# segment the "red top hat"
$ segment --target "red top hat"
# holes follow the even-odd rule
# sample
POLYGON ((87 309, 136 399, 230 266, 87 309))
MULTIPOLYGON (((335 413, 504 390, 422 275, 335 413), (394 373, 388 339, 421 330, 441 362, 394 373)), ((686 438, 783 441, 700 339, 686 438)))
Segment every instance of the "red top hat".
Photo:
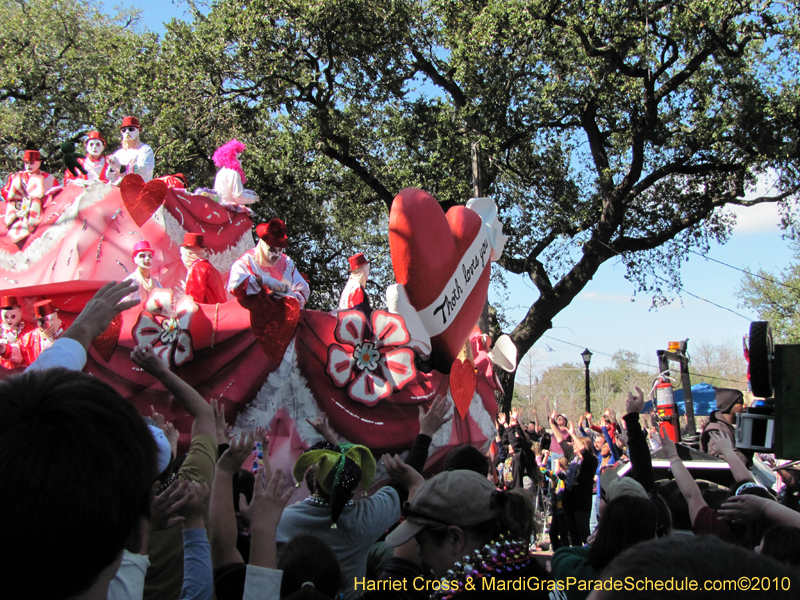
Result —
POLYGON ((185 233, 182 245, 180 246, 185 247, 195 247, 204 248, 204 234, 196 233, 185 233))
POLYGON ((104 145, 108 145, 106 141, 98 131, 91 131, 87 136, 87 138, 84 143, 84 144, 90 140, 98 140, 102 141, 104 145))
POLYGON ((369 263, 368 262, 363 253, 358 253, 348 258, 351 270, 355 270, 369 263))
POLYGON ((139 252, 144 251, 149 251, 152 255, 154 252, 150 245, 148 241, 144 241, 137 242, 134 246, 131 255, 133 259, 139 252))
POLYGON ((37 150, 25 150, 24 155, 24 161, 40 161, 41 159, 40 152, 37 150))
POLYGON ((129 126, 135 127, 141 131, 141 127, 137 118, 128 116, 129 117, 124 117, 120 129, 127 127, 131 127, 129 126))
POLYGON ((256 231, 258 237, 271 247, 280 248, 286 248, 288 245, 288 239, 286 233, 286 227, 284 221, 273 217, 267 224, 262 223, 257 226, 256 231))
POLYGON ((21 305, 17 297, 12 295, 8 296, 3 296, 0 300, 0 309, 6 309, 21 305))
POLYGON ((33 307, 34 311, 34 314, 37 319, 43 319, 48 315, 56 312, 56 309, 51 299, 46 299, 35 303, 33 307))

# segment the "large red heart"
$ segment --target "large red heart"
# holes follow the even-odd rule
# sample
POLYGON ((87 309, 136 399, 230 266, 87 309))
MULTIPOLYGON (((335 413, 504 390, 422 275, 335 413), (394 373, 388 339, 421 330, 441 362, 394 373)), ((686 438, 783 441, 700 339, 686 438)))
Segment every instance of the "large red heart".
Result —
POLYGON ((163 180, 152 180, 146 183, 140 175, 133 173, 124 177, 120 185, 120 193, 126 208, 131 217, 140 228, 149 220, 152 215, 164 202, 168 186, 163 180))
POLYGON ((250 312, 250 321, 252 329, 266 355, 277 364, 280 364, 284 354, 296 330, 300 315, 299 301, 292 297, 285 297, 279 298, 261 293, 252 302, 248 307, 250 312))
POLYGON ((473 364, 469 361, 463 361, 457 358, 453 363, 450 373, 450 391, 457 409, 462 420, 466 418, 476 387, 476 374, 473 364))
POLYGON ((94 339, 91 343, 102 359, 107 363, 111 357, 119 339, 123 320, 121 315, 117 314, 108 327, 101 335, 94 339))
POLYGON ((465 255, 482 230, 482 220, 476 212, 460 205, 452 208, 445 214, 436 199, 423 190, 408 188, 401 191, 394 199, 390 215, 389 238, 392 263, 397 283, 404 285, 410 302, 418 312, 431 307, 447 293, 459 310, 447 316, 450 306, 444 306, 436 315, 448 317, 444 331, 431 337, 434 368, 447 372, 474 328, 486 303, 491 269, 487 252, 480 256, 477 267, 469 269, 471 263, 465 255), (467 274, 473 286, 469 294, 459 294, 465 287, 467 274))

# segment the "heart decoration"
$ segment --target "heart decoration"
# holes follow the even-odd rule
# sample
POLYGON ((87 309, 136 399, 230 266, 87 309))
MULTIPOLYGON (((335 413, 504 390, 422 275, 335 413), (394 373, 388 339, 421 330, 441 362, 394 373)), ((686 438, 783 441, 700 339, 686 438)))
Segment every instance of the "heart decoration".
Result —
POLYGON ((482 219, 478 213, 463 206, 453 207, 445 214, 435 198, 423 190, 408 188, 401 191, 394 199, 390 215, 389 238, 391 255, 396 281, 404 286, 410 303, 421 314, 428 311, 437 326, 443 326, 443 331, 431 335, 432 356, 435 368, 443 372, 447 372, 475 326, 486 303, 491 269, 488 248, 476 254, 473 244, 484 231, 482 219))
POLYGON ((152 180, 146 183, 140 175, 134 173, 125 176, 120 185, 120 193, 126 208, 131 217, 138 226, 142 227, 150 218, 155 211, 164 203, 168 186, 163 180, 152 180))
POLYGON ((115 348, 119 339, 122 326, 122 316, 118 313, 114 318, 111 323, 102 334, 93 340, 91 344, 103 360, 108 363, 112 356, 115 348))
POLYGON ((450 372, 450 391, 456 407, 462 420, 466 418, 476 387, 476 374, 472 363, 468 360, 456 359, 453 363, 450 372))
POLYGON ((292 297, 284 297, 278 298, 261 292, 249 306, 251 327, 263 350, 268 357, 276 363, 280 363, 287 348, 295 333, 300 315, 299 301, 292 297))

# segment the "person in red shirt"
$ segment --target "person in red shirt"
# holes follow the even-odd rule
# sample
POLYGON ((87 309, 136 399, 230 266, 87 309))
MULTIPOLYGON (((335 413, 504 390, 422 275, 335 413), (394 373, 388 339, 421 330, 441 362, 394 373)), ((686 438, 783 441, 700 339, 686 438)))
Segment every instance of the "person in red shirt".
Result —
POLYGON ((83 174, 79 170, 75 176, 67 169, 64 174, 64 185, 76 180, 95 181, 108 182, 107 174, 108 163, 106 158, 103 154, 106 145, 106 141, 98 131, 93 131, 89 133, 85 142, 86 158, 77 158, 78 163, 84 168, 87 174, 83 174))
POLYGON ((42 352, 51 346, 63 333, 62 323, 52 300, 47 299, 34 304, 34 315, 37 320, 38 327, 23 335, 21 342, 21 347, 24 365, 28 365, 34 362, 42 352))
POLYGON ((350 276, 340 298, 339 309, 342 310, 356 308, 368 315, 371 311, 370 302, 365 290, 365 285, 369 275, 370 265, 363 253, 358 253, 348 258, 351 271, 350 276))
POLYGON ((40 170, 41 164, 41 157, 38 150, 26 150, 24 154, 24 170, 12 175, 0 192, 7 204, 4 219, 4 224, 7 230, 6 234, 11 241, 15 243, 24 242, 27 237, 33 233, 42 220, 43 205, 44 197, 51 189, 56 188, 59 184, 55 177, 40 170))
POLYGON ((16 296, 3 296, 0 300, 0 312, 2 319, 0 326, 0 365, 10 370, 22 365, 23 359, 20 343, 22 335, 30 329, 22 319, 22 312, 19 300, 16 296))
POLYGON ((232 264, 227 290, 246 305, 255 295, 262 293, 262 288, 278 298, 286 296, 296 298, 301 309, 306 305, 310 292, 308 284, 300 274, 294 263, 284 252, 288 244, 285 222, 273 217, 268 223, 259 224, 255 229, 260 240, 255 248, 248 251, 232 264))
POLYGON ((208 253, 204 243, 204 235, 197 233, 186 233, 180 250, 183 263, 187 270, 187 276, 185 284, 185 292, 198 303, 213 304, 226 302, 228 299, 220 273, 207 259, 208 253))

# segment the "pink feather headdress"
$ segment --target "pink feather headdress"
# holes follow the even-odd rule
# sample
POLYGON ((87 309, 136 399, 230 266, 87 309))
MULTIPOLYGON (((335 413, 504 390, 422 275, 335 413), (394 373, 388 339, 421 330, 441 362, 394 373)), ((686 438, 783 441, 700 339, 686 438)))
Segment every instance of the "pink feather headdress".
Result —
POLYGON ((237 171, 241 178, 242 184, 246 183, 246 179, 240 163, 237 156, 246 149, 246 145, 236 139, 233 139, 217 149, 212 156, 212 160, 217 167, 225 167, 237 171))

